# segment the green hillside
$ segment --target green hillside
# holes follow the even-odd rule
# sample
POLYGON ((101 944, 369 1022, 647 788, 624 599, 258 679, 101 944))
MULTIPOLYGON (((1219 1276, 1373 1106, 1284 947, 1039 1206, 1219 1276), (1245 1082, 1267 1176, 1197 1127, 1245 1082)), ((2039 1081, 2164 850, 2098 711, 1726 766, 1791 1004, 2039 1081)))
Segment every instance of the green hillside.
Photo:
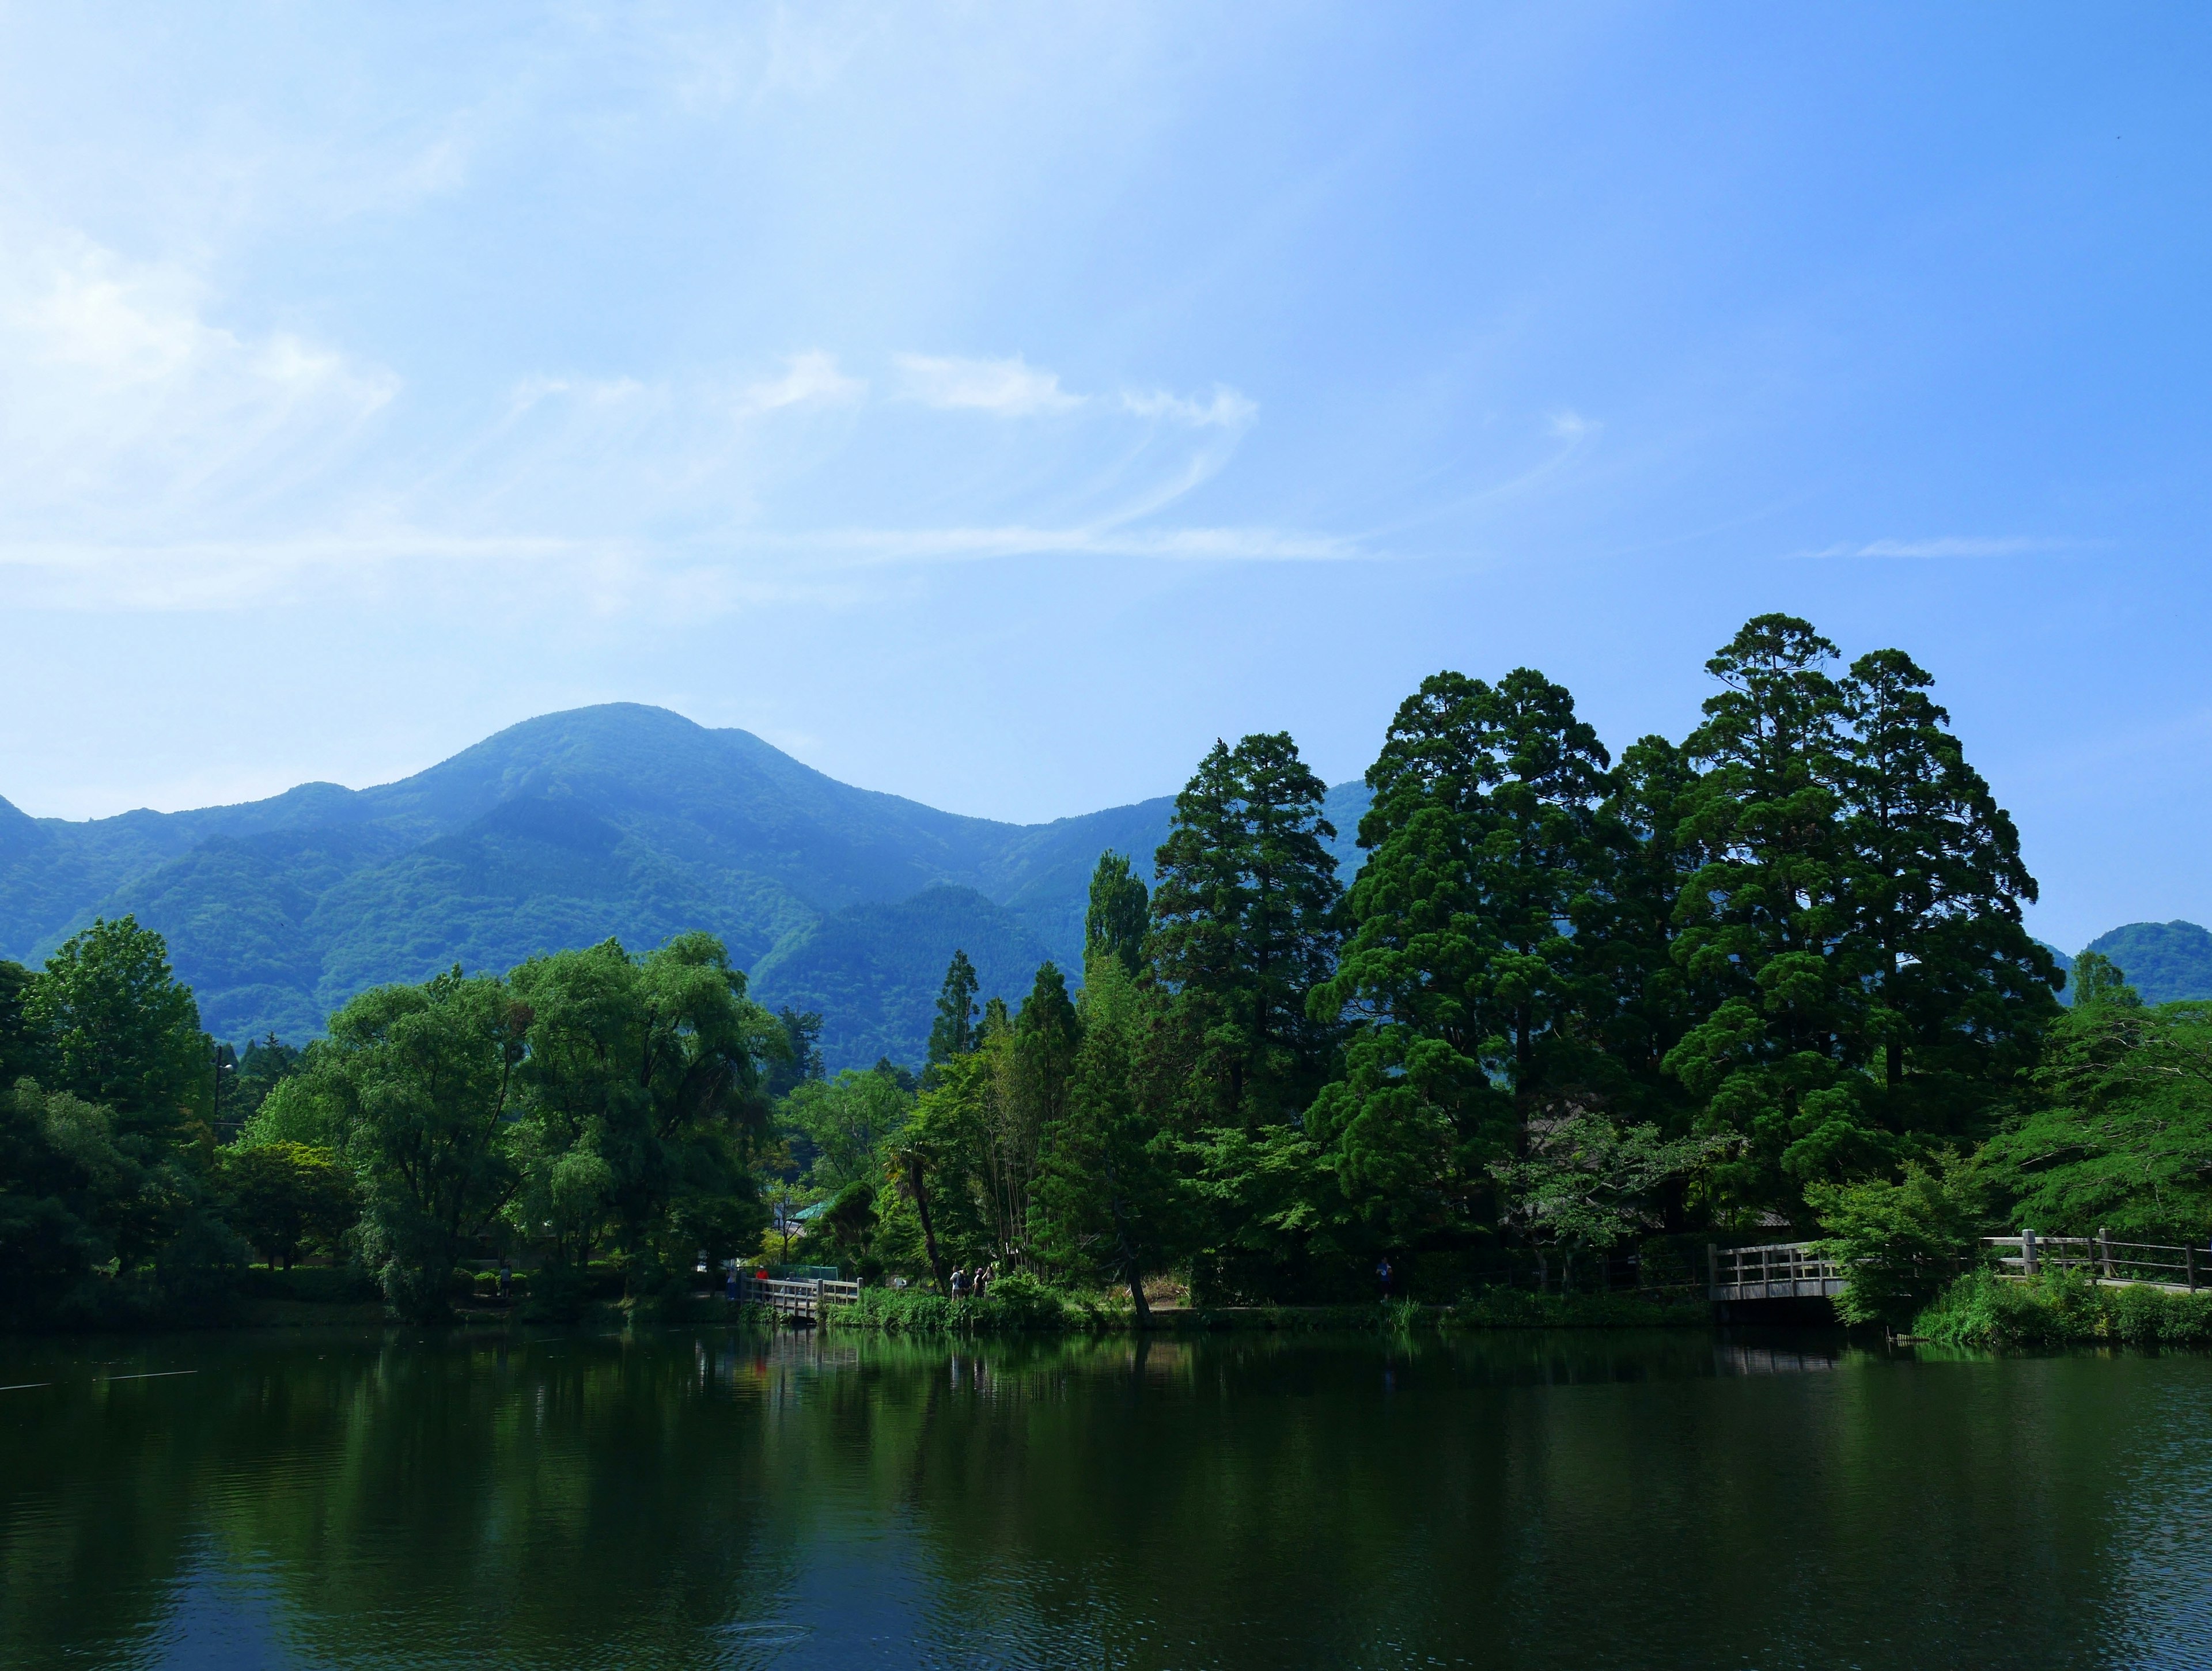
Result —
POLYGON ((1000 996, 1018 1007, 1041 963, 1056 955, 1066 963, 1067 948, 1057 953, 1017 915, 972 889, 939 884, 896 903, 858 905, 831 914, 763 959, 755 969, 755 994, 769 1006, 817 1012, 824 1018, 821 1042, 827 1063, 869 1064, 882 1057, 917 1064, 924 1053, 941 981, 955 950, 964 950, 978 972, 980 999, 1000 996))
POLYGON ((2091 942, 2085 951, 2100 953, 2118 965, 2146 1003, 2156 1004, 2179 1000, 2212 999, 2212 933, 2195 923, 2176 921, 2165 923, 2138 922, 2115 928, 2091 942))

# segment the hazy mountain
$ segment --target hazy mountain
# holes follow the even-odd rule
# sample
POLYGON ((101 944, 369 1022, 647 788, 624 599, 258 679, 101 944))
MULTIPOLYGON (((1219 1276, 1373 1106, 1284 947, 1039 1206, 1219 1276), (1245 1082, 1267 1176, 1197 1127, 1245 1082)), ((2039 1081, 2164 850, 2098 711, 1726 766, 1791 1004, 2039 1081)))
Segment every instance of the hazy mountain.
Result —
MULTIPOLYGON (((295 1039, 319 1033, 328 1012, 363 987, 451 967, 501 969, 533 953, 617 937, 639 949, 695 927, 721 935, 764 1000, 823 1011, 832 1065, 920 1056, 939 980, 956 945, 969 951, 991 993, 1018 1000, 1044 956, 1079 972, 1087 879, 1101 850, 1130 852, 1145 874, 1168 828, 1171 797, 1031 827, 963 817, 836 781, 741 730, 708 730, 666 710, 620 703, 549 715, 514 726, 410 779, 362 791, 310 783, 262 802, 167 815, 143 811, 85 823, 32 818, 0 799, 0 955, 34 962, 93 917, 130 912, 167 937, 178 974, 195 987, 210 1030, 235 1041, 272 1030, 295 1039)), ((1356 781, 1330 794, 1346 857, 1367 793, 1356 781)))

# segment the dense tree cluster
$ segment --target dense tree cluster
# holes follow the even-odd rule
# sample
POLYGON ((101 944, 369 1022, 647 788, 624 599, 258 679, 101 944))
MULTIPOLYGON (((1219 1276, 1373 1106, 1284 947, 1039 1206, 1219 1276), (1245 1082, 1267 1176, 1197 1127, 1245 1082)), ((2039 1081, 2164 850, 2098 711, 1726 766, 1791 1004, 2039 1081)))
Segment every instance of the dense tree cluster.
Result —
POLYGON ((1924 672, 1893 649, 1841 659, 1806 622, 1755 618, 1706 665, 1717 687, 1685 741, 1646 736, 1613 757, 1561 686, 1527 668, 1491 681, 1439 672, 1401 705, 1369 771, 1356 876, 1340 878, 1319 780, 1280 732, 1215 744, 1182 791, 1147 882, 1131 854, 1104 854, 1091 882, 1080 982, 1048 962, 1018 1006, 988 999, 969 957, 954 953, 919 1077, 894 1063, 824 1076, 819 1013, 765 1013, 712 937, 690 933, 641 957, 612 943, 362 993, 302 1052, 268 1038, 234 1058, 214 1049, 155 938, 130 921, 95 924, 34 973, 0 965, 0 1255, 11 1316, 60 1315, 98 1288, 181 1297, 214 1291, 249 1257, 353 1261, 413 1316, 444 1307, 456 1261, 498 1253, 529 1265, 538 1303, 558 1310, 611 1267, 635 1291, 682 1283, 696 1258, 754 1257, 802 1237, 806 1257, 943 1285, 953 1269, 989 1267, 1126 1289, 1141 1312, 1148 1280, 1176 1274, 1212 1299, 1315 1300, 1358 1291, 1379 1258, 1446 1297, 1505 1257, 1566 1283, 1580 1261, 1652 1236, 1839 1234, 1912 1249, 2005 1220, 2201 1237, 2212 1221, 2212 1006, 2143 1006, 2104 959, 2085 957, 2070 1012, 2054 959, 2022 927, 2034 890, 2014 826, 1967 761, 1924 672))
POLYGON ((1923 671, 1894 650, 1850 663, 1802 620, 1754 619, 1707 665, 1719 688, 1684 744, 1647 736, 1614 760, 1562 687, 1528 668, 1489 683, 1450 671, 1432 677, 1399 709, 1366 780, 1373 798, 1358 835, 1365 858, 1347 890, 1337 877, 1319 782, 1284 734, 1216 744, 1179 798, 1148 899, 1126 857, 1107 854, 1094 882, 1083 992, 1072 1007, 1054 970, 1012 1018, 963 1037, 973 991, 956 958, 880 1246, 891 1254, 906 1203, 927 1201, 938 1264, 987 1259, 1130 1283, 1172 1266, 1218 1297, 1302 1297, 1342 1291, 1379 1255, 1449 1277, 1508 1246, 1572 1260, 1656 1230, 1809 1230, 1822 1188, 1902 1171, 1989 1137, 2029 1103, 2062 977, 2021 921, 2035 892, 2012 824, 1966 759, 1923 671))

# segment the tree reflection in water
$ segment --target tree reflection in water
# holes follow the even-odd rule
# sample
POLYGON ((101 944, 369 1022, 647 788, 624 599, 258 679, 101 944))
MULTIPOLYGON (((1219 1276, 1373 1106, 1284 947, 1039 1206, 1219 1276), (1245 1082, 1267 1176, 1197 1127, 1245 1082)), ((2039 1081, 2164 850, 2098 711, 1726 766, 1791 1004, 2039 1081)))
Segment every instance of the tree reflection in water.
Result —
POLYGON ((1765 1340, 1656 1333, 1382 1340, 1237 1336, 957 1346, 870 1338, 252 1336, 12 1344, 0 1381, 55 1383, 0 1395, 0 1637, 28 1662, 411 1665, 1188 1665, 1875 1663, 1950 1666, 2134 1660, 2204 1622, 2212 1438, 2187 1414, 2212 1390, 2212 1361, 2188 1356, 1921 1361, 1844 1350, 1832 1339, 1765 1340))

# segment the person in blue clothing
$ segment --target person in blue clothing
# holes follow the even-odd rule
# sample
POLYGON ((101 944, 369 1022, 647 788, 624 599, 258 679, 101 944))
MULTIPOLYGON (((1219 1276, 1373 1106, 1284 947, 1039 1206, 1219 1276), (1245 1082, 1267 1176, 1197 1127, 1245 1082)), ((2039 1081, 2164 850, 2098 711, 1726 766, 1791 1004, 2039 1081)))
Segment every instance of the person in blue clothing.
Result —
POLYGON ((1379 1285, 1381 1300, 1386 1303, 1389 1299, 1393 1273, 1392 1267, 1386 1255, 1378 1260, 1376 1273, 1379 1285))

